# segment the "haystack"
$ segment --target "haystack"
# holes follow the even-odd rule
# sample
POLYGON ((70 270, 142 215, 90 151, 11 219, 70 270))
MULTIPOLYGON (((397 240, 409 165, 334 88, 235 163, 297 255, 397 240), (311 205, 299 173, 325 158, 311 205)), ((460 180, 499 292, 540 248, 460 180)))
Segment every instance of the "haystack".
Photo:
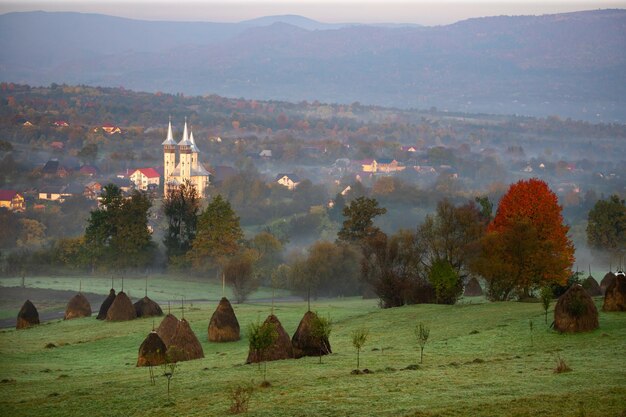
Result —
POLYGON ((82 293, 78 293, 73 297, 71 298, 66 307, 64 318, 64 320, 75 319, 73 318, 90 317, 92 313, 90 304, 86 297, 82 293))
POLYGON ((604 295, 606 291, 606 290, 609 286, 615 279, 616 275, 612 272, 608 272, 601 281, 600 284, 601 290, 604 295))
POLYGON ((561 332, 581 332, 593 330, 599 327, 598 316, 598 311, 591 297, 580 284, 574 284, 559 298, 555 307, 555 311, 554 315, 555 319, 554 328, 561 332))
POLYGON ((168 359, 173 362, 185 361, 204 358, 204 355, 202 347, 198 339, 187 321, 183 318, 178 322, 175 333, 168 347, 168 359))
POLYGON ((612 282, 606 290, 603 307, 602 306, 603 311, 626 311, 626 276, 619 274, 617 274, 612 282))
POLYGON ((40 324, 38 312, 36 308, 30 300, 26 300, 19 312, 17 318, 16 329, 22 329, 30 327, 40 324))
POLYGON ((592 275, 589 275, 582 284, 583 288, 588 292, 590 296, 594 297, 597 296, 601 296, 603 293, 598 283, 592 275))
POLYGON ((116 296, 115 290, 112 287, 109 293, 109 294, 106 299, 105 299, 101 305, 97 318, 99 320, 106 320, 108 311, 116 296))
POLYGON ((225 342, 238 341, 240 338, 240 327, 234 311, 231 304, 227 298, 223 297, 220 301, 210 320, 208 328, 208 340, 212 342, 225 342))
POLYGON ((137 367, 148 366, 157 366, 166 363, 167 356, 166 358, 167 349, 164 343, 158 335, 156 331, 152 330, 141 345, 139 349, 138 356, 137 367))
POLYGON ((127 295, 122 291, 120 291, 115 298, 109 309, 107 313, 106 320, 111 321, 125 321, 132 320, 136 318, 136 314, 135 309, 131 301, 127 295))
POLYGON ((163 312, 160 305, 146 296, 139 300, 134 304, 135 311, 137 317, 147 317, 162 316, 163 312))
POLYGON ((293 354, 295 358, 300 358, 304 356, 316 356, 325 355, 332 353, 329 341, 326 337, 323 340, 313 337, 312 332, 312 326, 313 320, 317 318, 316 312, 308 311, 303 317, 292 339, 293 354))
POLYGON ((178 324, 179 320, 175 316, 171 314, 167 314, 161 322, 157 329, 157 333, 167 347, 169 347, 176 331, 178 324))
POLYGON ((258 356, 256 350, 250 350, 246 363, 256 363, 264 361, 270 361, 293 358, 293 350, 291 340, 276 316, 272 314, 264 321, 264 325, 271 322, 275 327, 277 333, 277 337, 273 345, 266 350, 262 358, 258 356))
POLYGON ((483 291, 481 286, 477 279, 475 277, 471 277, 465 286, 464 292, 464 296, 468 297, 481 296, 483 295, 483 291))

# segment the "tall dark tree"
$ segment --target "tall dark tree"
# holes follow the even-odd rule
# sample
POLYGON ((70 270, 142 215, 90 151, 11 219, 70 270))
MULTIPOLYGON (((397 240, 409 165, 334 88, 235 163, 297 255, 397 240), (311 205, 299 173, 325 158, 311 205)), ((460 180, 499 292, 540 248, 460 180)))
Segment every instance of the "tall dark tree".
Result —
POLYGON ((406 230, 401 230, 388 238, 386 234, 380 232, 365 239, 362 249, 363 255, 361 266, 362 278, 380 299, 380 305, 384 308, 395 307, 423 301, 420 293, 428 287, 423 275, 422 258, 422 249, 418 243, 416 234, 406 230))
POLYGON ((444 199, 438 203, 436 214, 432 216, 428 215, 418 231, 419 239, 423 249, 423 263, 429 274, 430 278, 438 282, 430 282, 437 290, 437 298, 438 302, 449 304, 455 302, 461 294, 463 287, 463 281, 468 273, 468 264, 471 258, 476 255, 479 241, 485 231, 486 223, 482 218, 481 212, 473 202, 460 206, 455 206, 449 201, 444 199), (453 286, 450 281, 452 277, 456 277, 456 282, 453 286), (453 274, 448 268, 452 268, 453 274))
POLYGON ((200 207, 200 198, 194 185, 188 179, 177 187, 170 188, 163 202, 163 211, 168 221, 168 227, 163 242, 166 248, 168 259, 179 257, 187 253, 196 234, 198 214, 200 207))
POLYGON ((117 186, 110 184, 104 187, 101 206, 91 212, 85 234, 85 247, 92 267, 101 267, 120 270, 145 266, 152 262, 155 248, 148 226, 148 214, 152 204, 150 200, 146 194, 135 190, 129 198, 125 198, 117 186))
POLYGON ((217 194, 199 216, 198 220, 196 236, 192 243, 192 249, 188 252, 187 256, 196 270, 203 271, 217 268, 222 269, 228 259, 239 251, 243 237, 243 232, 240 226, 239 220, 228 201, 217 194))
POLYGON ((375 198, 359 197, 349 203, 343 210, 344 220, 342 228, 338 233, 338 239, 343 241, 356 243, 361 241, 368 236, 373 236, 381 230, 373 225, 374 218, 387 212, 386 208, 382 208, 378 206, 378 202, 375 198))
POLYGON ((607 251, 615 255, 626 252, 626 205, 624 200, 620 200, 617 195, 613 195, 606 200, 598 200, 593 208, 588 214, 587 239, 590 246, 595 249, 607 251))

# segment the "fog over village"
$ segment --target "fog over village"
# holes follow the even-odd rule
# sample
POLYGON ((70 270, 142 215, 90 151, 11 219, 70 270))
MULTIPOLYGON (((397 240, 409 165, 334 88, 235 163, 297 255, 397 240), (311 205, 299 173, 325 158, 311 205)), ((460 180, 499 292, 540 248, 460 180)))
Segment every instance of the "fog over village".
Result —
POLYGON ((507 415, 620 416, 626 414, 626 376, 618 359, 626 354, 626 115, 626 8, 618 2, 579 8, 565 2, 504 4, 401 2, 234 3, 240 8, 209 0, 183 4, 34 2, 0 4, 0 326, 1 414, 39 416, 249 415, 494 416, 507 415))

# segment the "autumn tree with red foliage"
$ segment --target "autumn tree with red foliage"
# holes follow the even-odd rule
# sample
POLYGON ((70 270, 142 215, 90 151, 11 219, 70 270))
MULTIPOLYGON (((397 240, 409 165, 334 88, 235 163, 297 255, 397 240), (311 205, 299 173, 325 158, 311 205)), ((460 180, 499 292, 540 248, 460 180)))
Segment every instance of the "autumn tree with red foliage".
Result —
POLYGON ((512 185, 501 200, 495 217, 488 227, 486 235, 482 239, 482 250, 480 256, 473 262, 472 269, 485 278, 488 284, 488 294, 490 298, 499 300, 506 299, 515 292, 520 297, 528 297, 535 288, 555 283, 563 285, 571 274, 571 270, 574 260, 574 247, 567 235, 569 227, 563 223, 563 219, 557 197, 543 180, 530 179, 520 181, 512 185))

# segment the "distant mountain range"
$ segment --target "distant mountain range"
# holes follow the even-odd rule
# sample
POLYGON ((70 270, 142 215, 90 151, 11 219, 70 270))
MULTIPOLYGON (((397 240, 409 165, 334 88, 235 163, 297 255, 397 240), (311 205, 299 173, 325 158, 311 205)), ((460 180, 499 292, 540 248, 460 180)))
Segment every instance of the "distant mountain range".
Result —
POLYGON ((498 17, 471 19, 445 26, 326 24, 299 16, 272 16, 236 23, 204 23, 141 21, 94 14, 32 12, 0 15, 0 80, 40 85, 59 83, 119 86, 137 90, 193 94, 210 94, 261 99, 306 100, 346 103, 355 102, 401 107, 449 109, 455 111, 526 114, 544 116, 553 114, 596 121, 626 121, 626 10, 618 9, 538 16, 498 17))

